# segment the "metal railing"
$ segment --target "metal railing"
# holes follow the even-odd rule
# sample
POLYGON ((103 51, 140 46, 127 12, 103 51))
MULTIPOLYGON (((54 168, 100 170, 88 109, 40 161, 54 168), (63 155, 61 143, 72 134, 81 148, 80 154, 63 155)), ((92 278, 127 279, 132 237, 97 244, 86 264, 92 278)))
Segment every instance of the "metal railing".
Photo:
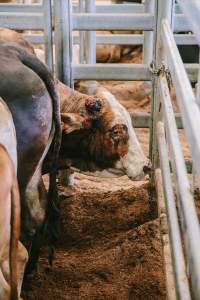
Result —
MULTIPOLYGON (((158 25, 161 29, 161 33, 157 35, 156 44, 156 67, 162 66, 162 70, 159 72, 154 80, 154 99, 152 131, 153 135, 153 145, 152 154, 155 168, 160 168, 162 172, 163 187, 167 211, 167 215, 169 230, 170 242, 177 299, 200 299, 200 257, 199 253, 200 241, 200 228, 194 201, 188 177, 183 154, 180 142, 171 100, 168 79, 170 74, 181 115, 185 134, 190 150, 193 162, 198 175, 200 175, 200 166, 199 162, 200 156, 200 111, 186 71, 178 50, 173 34, 173 15, 174 1, 170 0, 164 4, 159 1, 157 2, 158 20, 158 25), (170 171, 170 161, 172 166, 172 175, 170 171)), ((178 0, 183 10, 188 6, 196 7, 195 14, 188 10, 187 14, 188 20, 195 35, 198 41, 199 30, 197 33, 199 13, 197 17, 193 17, 200 8, 195 0, 190 0, 190 3, 183 0, 178 0), (196 27, 191 24, 195 23, 196 27)))
POLYGON ((49 67, 53 70, 53 49, 52 26, 52 11, 51 0, 43 0, 43 4, 0 4, 0 27, 3 27, 16 30, 32 30, 43 31, 43 35, 33 34, 25 34, 24 36, 31 42, 36 43, 40 43, 45 45, 45 60, 49 67))

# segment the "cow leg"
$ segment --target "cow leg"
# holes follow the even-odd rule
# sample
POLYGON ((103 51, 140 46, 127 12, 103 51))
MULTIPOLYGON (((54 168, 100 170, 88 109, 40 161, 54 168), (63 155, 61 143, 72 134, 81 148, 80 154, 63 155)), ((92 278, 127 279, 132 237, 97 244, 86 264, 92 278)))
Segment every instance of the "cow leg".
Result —
POLYGON ((6 279, 5 278, 1 268, 0 269, 0 299, 9 300, 10 298, 10 287, 6 279))
MULTIPOLYGON (((52 251, 54 244, 58 237, 59 226, 58 219, 58 211, 53 206, 50 210, 47 206, 47 194, 45 186, 42 178, 40 178, 39 184, 35 189, 37 190, 37 194, 35 190, 35 195, 37 195, 37 209, 34 211, 48 211, 45 223, 44 222, 45 218, 45 214, 42 215, 44 216, 37 221, 37 213, 35 216, 31 215, 37 222, 37 227, 34 235, 32 238, 32 242, 29 248, 29 260, 27 264, 26 271, 26 276, 32 272, 37 269, 37 263, 39 258, 41 247, 47 244, 50 248, 52 251)), ((53 261, 52 260, 53 253, 51 250, 49 256, 49 262, 53 261)), ((26 197, 30 198, 29 191, 26 195, 26 197)))
MULTIPOLYGON (((10 287, 9 282, 10 278, 9 261, 9 254, 6 247, 5 248, 4 254, 1 255, 1 259, 2 261, 0 269, 0 299, 6 300, 10 300, 10 287)), ((17 268, 18 276, 17 280, 19 297, 20 297, 20 295, 22 284, 24 273, 26 263, 28 259, 28 255, 26 250, 24 246, 19 241, 18 243, 17 262, 17 268)))
POLYGON ((40 250, 43 244, 42 239, 42 234, 37 232, 34 237, 31 246, 29 254, 29 259, 26 267, 25 274, 25 275, 29 275, 30 274, 36 270, 37 270, 37 263, 39 258, 40 252, 40 250))
POLYGON ((25 230, 22 232, 22 240, 28 250, 29 254, 29 258, 26 269, 27 274, 30 267, 31 270, 35 269, 37 264, 39 250, 41 247, 41 243, 40 245, 37 243, 38 246, 36 248, 36 243, 34 241, 38 233, 41 229, 44 222, 45 217, 45 213, 47 205, 47 194, 41 175, 40 170, 32 179, 23 195, 24 201, 21 203, 26 203, 27 207, 24 208, 25 214, 22 219, 23 223, 21 228, 25 230), (33 254, 36 253, 38 254, 33 254), (34 264, 34 268, 33 267, 34 264))
POLYGON ((28 260, 28 253, 26 249, 21 242, 18 242, 18 251, 17 262, 18 278, 18 287, 19 295, 22 287, 22 285, 26 264, 28 260))

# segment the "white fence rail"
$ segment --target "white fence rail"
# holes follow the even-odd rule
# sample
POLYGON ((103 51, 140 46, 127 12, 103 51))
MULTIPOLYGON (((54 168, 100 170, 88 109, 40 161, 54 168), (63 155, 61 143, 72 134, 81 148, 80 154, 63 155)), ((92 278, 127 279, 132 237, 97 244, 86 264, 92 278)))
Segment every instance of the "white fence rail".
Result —
MULTIPOLYGON (((199 222, 185 164, 184 158, 179 139, 178 131, 173 110, 167 78, 170 74, 173 83, 187 141, 190 147, 193 162, 198 175, 200 175, 200 134, 200 111, 191 85, 179 53, 173 34, 173 8, 174 0, 167 2, 169 12, 166 16, 164 8, 158 0, 158 9, 160 17, 161 33, 158 37, 157 44, 157 65, 165 63, 155 82, 156 91, 154 100, 156 104, 154 108, 153 135, 156 134, 155 129, 157 126, 157 144, 154 137, 154 165, 158 168, 157 149, 159 150, 160 167, 162 171, 163 186, 166 204, 173 264, 174 270, 176 292, 178 299, 200 299, 200 257, 199 253, 200 241, 200 231, 199 222), (170 160, 172 167, 173 177, 171 177, 170 170, 170 160), (180 227, 177 221, 180 217, 180 227), (174 251, 179 251, 179 255, 174 251), (183 251, 180 248, 181 243, 183 251)), ((196 28, 199 28, 198 21, 200 14, 195 18, 190 10, 187 15, 189 24, 191 18, 192 20, 193 31, 198 40, 199 30, 196 34, 196 28)), ((191 0, 188 5, 195 8, 195 0, 191 0)), ((180 5, 183 4, 183 9, 186 1, 179 0, 180 5)), ((197 6, 195 11, 198 11, 197 6)))

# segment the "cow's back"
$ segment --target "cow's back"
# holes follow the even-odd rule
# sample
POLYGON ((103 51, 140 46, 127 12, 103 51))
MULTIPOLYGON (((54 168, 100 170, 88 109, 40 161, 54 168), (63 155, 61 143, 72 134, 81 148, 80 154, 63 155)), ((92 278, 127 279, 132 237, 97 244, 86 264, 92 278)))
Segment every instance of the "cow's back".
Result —
POLYGON ((35 172, 48 142, 52 124, 52 101, 43 81, 33 70, 22 63, 18 56, 18 52, 15 44, 3 45, 5 46, 0 45, 0 95, 4 100, 8 106, 12 114, 16 130, 17 142, 18 166, 18 178, 20 187, 24 190, 35 172))

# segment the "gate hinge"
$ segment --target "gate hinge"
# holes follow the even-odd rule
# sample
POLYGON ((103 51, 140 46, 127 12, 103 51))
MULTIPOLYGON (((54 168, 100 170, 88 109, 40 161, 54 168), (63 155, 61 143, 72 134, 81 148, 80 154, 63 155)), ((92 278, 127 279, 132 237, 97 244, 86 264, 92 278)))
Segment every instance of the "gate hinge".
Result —
POLYGON ((161 75, 165 75, 166 77, 169 89, 171 89, 172 85, 172 81, 171 74, 169 70, 163 62, 159 67, 156 68, 155 62, 152 61, 149 67, 150 72, 155 76, 159 77, 161 75))

